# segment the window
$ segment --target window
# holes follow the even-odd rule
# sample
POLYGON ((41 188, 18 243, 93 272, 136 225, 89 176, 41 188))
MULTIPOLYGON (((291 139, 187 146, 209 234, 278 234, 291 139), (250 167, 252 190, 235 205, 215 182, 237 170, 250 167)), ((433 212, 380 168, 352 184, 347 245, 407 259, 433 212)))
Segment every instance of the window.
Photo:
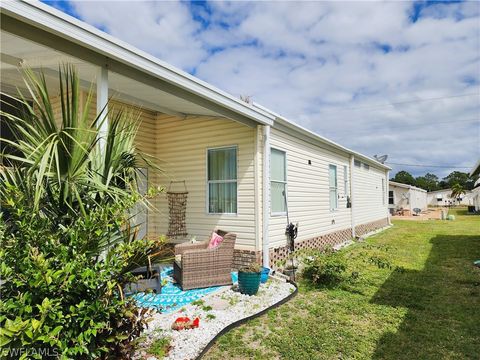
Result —
POLYGON ((394 191, 389 191, 389 199, 388 201, 389 205, 394 205, 394 191))
POLYGON ((344 195, 347 196, 348 196, 349 192, 348 185, 348 173, 347 166, 345 166, 343 167, 344 183, 344 195))
POLYGON ((385 187, 385 179, 382 178, 382 205, 385 205, 385 194, 386 196, 385 187))
POLYGON ((365 170, 369 170, 370 168, 370 166, 368 164, 364 163, 363 162, 363 166, 365 170))
POLYGON ((233 214, 237 213, 237 147, 230 147, 228 148, 223 148, 209 149, 207 157, 208 181, 208 212, 212 214, 228 213, 233 214))
POLYGON ((271 185, 271 213, 275 215, 286 214, 286 188, 287 184, 286 167, 286 153, 283 151, 271 148, 271 153, 270 175, 271 185))
POLYGON ((359 167, 360 169, 361 165, 361 162, 358 160, 354 160, 354 166, 359 167))
POLYGON ((337 191, 338 193, 337 184, 337 167, 334 165, 329 165, 329 194, 330 206, 330 210, 334 210, 337 209, 338 205, 338 198, 337 191))

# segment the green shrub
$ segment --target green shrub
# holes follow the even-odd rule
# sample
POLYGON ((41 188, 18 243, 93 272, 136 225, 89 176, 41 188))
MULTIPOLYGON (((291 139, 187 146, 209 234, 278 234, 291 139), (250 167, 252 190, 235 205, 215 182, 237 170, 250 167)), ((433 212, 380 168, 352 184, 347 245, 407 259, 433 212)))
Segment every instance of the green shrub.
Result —
POLYGON ((170 343, 170 339, 166 337, 161 337, 163 338, 156 339, 151 345, 148 350, 149 352, 150 353, 160 358, 162 358, 166 356, 170 350, 171 346, 170 343))
POLYGON ((262 268, 261 265, 255 262, 251 262, 248 266, 241 267, 239 270, 240 272, 251 273, 260 273, 262 268))
POLYGON ((105 252, 101 261, 85 252, 82 245, 89 242, 87 238, 94 234, 103 237, 101 233, 124 223, 126 217, 118 204, 90 213, 88 218, 80 217, 70 228, 60 227, 52 219, 33 212, 28 203, 22 203, 21 195, 12 188, 7 203, 15 197, 15 207, 3 206, 2 210, 8 214, 8 220, 1 222, 4 233, 0 255, 0 274, 3 281, 0 305, 0 321, 1 327, 0 344, 4 351, 19 349, 48 349, 48 354, 58 354, 66 358, 97 358, 102 357, 119 358, 128 357, 132 350, 130 344, 145 327, 148 314, 146 310, 137 309, 133 301, 123 296, 123 286, 132 279, 129 270, 145 262, 146 257, 153 255, 162 244, 160 240, 130 240, 126 240, 105 252), (110 216, 104 216, 104 212, 108 212, 110 216))
POLYGON ((106 134, 100 133, 96 125, 102 122, 102 115, 93 120, 89 118, 91 93, 87 97, 86 103, 80 106, 79 80, 73 68, 67 66, 60 74, 61 120, 59 126, 49 98, 45 77, 27 71, 26 80, 33 106, 25 100, 22 118, 17 118, 0 111, 17 138, 15 142, 3 139, 17 151, 15 156, 2 154, 3 162, 10 167, 0 168, 0 231, 1 239, 0 260, 1 293, 0 306, 0 336, 1 358, 46 358, 50 356, 65 359, 130 358, 134 341, 147 324, 148 311, 135 307, 134 302, 123 295, 124 285, 134 279, 130 272, 135 268, 155 261, 164 254, 162 239, 136 239, 137 227, 131 214, 137 203, 148 204, 148 198, 159 193, 154 189, 146 196, 140 196, 136 182, 137 169, 149 165, 138 162, 145 157, 135 149, 134 140, 138 124, 120 111, 110 117, 106 134))
POLYGON ((342 252, 336 252, 330 249, 328 249, 321 253, 314 254, 304 259, 305 266, 303 272, 303 277, 307 279, 315 285, 334 285, 345 279, 344 275, 347 269, 347 262, 342 252))

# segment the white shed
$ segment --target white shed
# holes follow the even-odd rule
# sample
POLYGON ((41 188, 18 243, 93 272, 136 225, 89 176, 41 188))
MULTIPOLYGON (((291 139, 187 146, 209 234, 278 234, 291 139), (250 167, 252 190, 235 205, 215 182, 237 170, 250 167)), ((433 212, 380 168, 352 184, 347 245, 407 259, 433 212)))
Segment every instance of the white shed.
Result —
MULTIPOLYGON (((474 188, 471 192, 471 198, 472 202, 470 205, 475 207, 475 211, 479 212, 480 210, 480 177, 476 182, 474 188)), ((475 176, 480 174, 480 158, 475 165, 470 173, 470 176, 475 176)))
POLYGON ((473 204, 473 196, 471 191, 466 191, 466 193, 456 198, 451 198, 452 189, 444 189, 435 191, 428 192, 427 196, 427 200, 428 206, 446 206, 463 205, 467 206, 473 204))
POLYGON ((389 209, 391 214, 400 209, 407 210, 411 212, 415 209, 425 210, 427 207, 427 191, 423 189, 413 186, 392 181, 389 181, 389 209))

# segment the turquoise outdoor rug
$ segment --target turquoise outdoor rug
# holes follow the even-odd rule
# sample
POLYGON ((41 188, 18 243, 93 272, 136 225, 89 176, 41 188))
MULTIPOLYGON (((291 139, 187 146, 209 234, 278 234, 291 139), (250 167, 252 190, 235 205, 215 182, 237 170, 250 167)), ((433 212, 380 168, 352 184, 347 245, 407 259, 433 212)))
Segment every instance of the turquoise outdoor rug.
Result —
MULTIPOLYGON (((190 303, 214 292, 221 288, 221 286, 209 287, 210 288, 195 289, 183 291, 173 280, 173 266, 168 266, 161 270, 161 277, 163 285, 161 290, 161 294, 149 293, 137 293, 132 296, 140 307, 154 308, 163 313, 171 313, 176 311, 186 305, 190 304, 190 303)), ((232 271, 232 280, 234 283, 238 282, 238 273, 232 271)))

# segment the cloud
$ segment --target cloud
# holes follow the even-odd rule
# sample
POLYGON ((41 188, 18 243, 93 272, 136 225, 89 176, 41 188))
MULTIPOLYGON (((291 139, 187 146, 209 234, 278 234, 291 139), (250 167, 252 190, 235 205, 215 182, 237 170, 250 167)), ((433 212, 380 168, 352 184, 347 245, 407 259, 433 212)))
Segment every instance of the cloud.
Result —
MULTIPOLYGON (((480 2, 447 3, 401 2, 293 2, 215 2, 204 3, 165 2, 70 2, 70 7, 77 17, 114 35, 235 95, 250 95, 257 102, 324 136, 368 155, 387 153, 392 162, 401 163, 472 166, 480 156, 480 2)), ((406 168, 417 175, 433 170, 442 177, 453 169, 423 168, 406 168)))

